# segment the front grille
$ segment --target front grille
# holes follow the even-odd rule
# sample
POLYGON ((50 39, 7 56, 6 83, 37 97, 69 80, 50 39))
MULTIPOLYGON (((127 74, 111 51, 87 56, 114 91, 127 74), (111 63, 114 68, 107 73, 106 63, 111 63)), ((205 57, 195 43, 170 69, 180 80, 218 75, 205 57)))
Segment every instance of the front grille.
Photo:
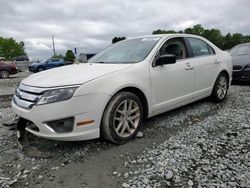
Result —
POLYGON ((233 65, 233 70, 236 71, 241 71, 243 68, 243 66, 239 65, 233 65))
POLYGON ((17 87, 15 94, 13 98, 13 102, 17 105, 23 108, 27 109, 31 109, 36 103, 42 95, 43 94, 43 90, 40 88, 32 87, 21 84, 20 85, 18 89, 17 87))

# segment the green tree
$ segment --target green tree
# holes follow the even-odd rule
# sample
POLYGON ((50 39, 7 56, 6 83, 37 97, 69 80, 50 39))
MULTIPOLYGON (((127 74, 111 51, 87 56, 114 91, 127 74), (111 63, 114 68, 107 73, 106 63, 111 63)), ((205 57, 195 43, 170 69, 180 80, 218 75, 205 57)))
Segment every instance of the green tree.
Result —
POLYGON ((193 34, 197 35, 202 36, 204 35, 204 31, 205 31, 203 27, 199 24, 196 25, 191 28, 187 28, 183 31, 188 34, 193 34))
POLYGON ((73 62, 75 58, 75 56, 73 52, 71 51, 73 50, 67 50, 67 51, 65 55, 65 59, 64 57, 65 61, 69 61, 73 62))
POLYGON ((167 34, 178 33, 176 31, 172 30, 163 30, 160 29, 153 31, 152 34, 167 34))
POLYGON ((22 43, 22 41, 18 43, 17 41, 12 38, 6 38, 0 37, 0 55, 1 57, 5 57, 7 60, 11 60, 15 57, 23 55, 26 55, 25 50, 25 46, 23 41, 22 43))
POLYGON ((215 29, 207 29, 205 30, 203 35, 200 36, 202 36, 210 41, 220 48, 223 48, 224 44, 224 38, 220 31, 221 30, 215 29))
POLYGON ((126 39, 126 37, 122 36, 124 37, 114 37, 112 40, 112 44, 114 44, 115 43, 126 39))

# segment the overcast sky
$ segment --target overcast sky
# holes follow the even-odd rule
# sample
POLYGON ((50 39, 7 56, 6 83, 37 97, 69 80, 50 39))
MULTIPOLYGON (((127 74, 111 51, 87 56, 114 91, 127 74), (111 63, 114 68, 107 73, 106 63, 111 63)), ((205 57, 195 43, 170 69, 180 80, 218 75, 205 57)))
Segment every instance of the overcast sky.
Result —
POLYGON ((52 48, 51 35, 55 35, 56 52, 64 54, 67 49, 78 48, 78 54, 81 52, 96 52, 110 44, 113 36, 123 36, 130 37, 151 34, 153 30, 160 29, 168 29, 181 30, 196 24, 201 24, 206 28, 219 28, 223 33, 232 32, 240 32, 244 34, 250 34, 250 0, 171 0, 6 0, 0 0, 1 9, 0 22, 0 36, 7 37, 12 37, 17 40, 25 42, 26 51, 31 59, 43 59, 52 55, 52 48))

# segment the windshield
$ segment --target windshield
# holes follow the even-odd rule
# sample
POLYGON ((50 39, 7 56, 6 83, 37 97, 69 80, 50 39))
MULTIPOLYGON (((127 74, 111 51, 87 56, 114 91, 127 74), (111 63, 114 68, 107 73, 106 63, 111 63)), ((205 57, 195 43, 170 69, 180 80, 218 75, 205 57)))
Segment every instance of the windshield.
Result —
POLYGON ((103 50, 103 51, 96 55, 87 62, 92 63, 134 63, 139 62, 145 59, 160 38, 158 37, 152 37, 148 38, 141 38, 122 41, 111 46, 103 50))

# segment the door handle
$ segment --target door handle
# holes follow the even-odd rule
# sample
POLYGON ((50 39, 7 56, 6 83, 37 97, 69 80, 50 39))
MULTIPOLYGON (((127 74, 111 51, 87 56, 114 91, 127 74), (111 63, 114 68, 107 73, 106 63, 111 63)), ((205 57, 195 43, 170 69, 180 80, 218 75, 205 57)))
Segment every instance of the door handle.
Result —
POLYGON ((214 62, 214 64, 219 64, 221 62, 216 59, 214 62))
POLYGON ((195 68, 191 66, 190 63, 186 63, 185 71, 186 70, 193 70, 195 68))

